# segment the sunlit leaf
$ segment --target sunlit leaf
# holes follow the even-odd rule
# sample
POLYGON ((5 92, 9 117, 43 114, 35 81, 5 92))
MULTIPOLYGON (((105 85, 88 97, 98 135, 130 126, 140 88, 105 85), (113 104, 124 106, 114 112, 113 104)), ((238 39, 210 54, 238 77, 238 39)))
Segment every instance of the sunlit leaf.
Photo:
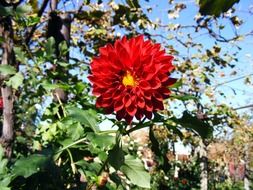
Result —
POLYGON ((12 177, 13 176, 7 175, 5 175, 5 179, 4 177, 0 182, 0 190, 12 190, 10 189, 12 188, 8 187, 11 181, 12 177))
POLYGON ((55 41, 53 37, 52 37, 48 38, 48 39, 45 45, 46 53, 47 57, 50 58, 54 55, 55 49, 55 41))
POLYGON ((140 187, 146 188, 150 188, 150 182, 151 178, 149 173, 146 171, 145 170, 141 160, 130 155, 128 155, 125 157, 125 161, 124 165, 121 166, 121 170, 129 179, 132 183, 140 187))
POLYGON ((0 65, 0 73, 3 75, 11 75, 16 73, 16 70, 13 66, 9 65, 0 65))
POLYGON ((30 18, 29 16, 26 22, 26 26, 32 26, 40 22, 40 17, 35 16, 31 16, 30 18))
POLYGON ((14 89, 18 89, 19 85, 20 87, 22 83, 23 84, 24 77, 23 76, 19 71, 18 73, 17 73, 9 79, 10 80, 6 82, 7 85, 13 87, 14 89))
POLYGON ((16 59, 22 63, 27 63, 27 59, 25 54, 20 47, 15 47, 14 50, 16 58, 16 59))
POLYGON ((32 11, 32 9, 31 5, 27 4, 22 4, 24 5, 17 6, 14 12, 15 12, 18 17, 20 17, 24 16, 28 13, 32 11))
POLYGON ((86 126, 91 128, 94 132, 98 132, 99 130, 97 120, 97 113, 93 110, 83 110, 79 108, 73 107, 72 107, 68 109, 69 115, 72 118, 76 121, 81 123, 82 124, 86 125, 86 126))
POLYGON ((192 100, 196 100, 197 98, 195 96, 186 94, 187 95, 179 95, 171 94, 170 97, 174 99, 182 100, 183 101, 192 100))
POLYGON ((178 88, 183 85, 182 80, 183 79, 180 79, 178 80, 173 84, 168 87, 170 88, 178 88))
POLYGON ((81 123, 77 123, 73 124, 69 126, 68 125, 67 131, 68 129, 67 134, 74 140, 76 140, 83 136, 84 132, 84 128, 79 124, 81 123))
POLYGON ((88 133, 87 135, 87 139, 89 139, 89 140, 94 147, 98 147, 102 149, 102 150, 112 147, 115 143, 115 136, 110 135, 106 134, 102 134, 88 133))

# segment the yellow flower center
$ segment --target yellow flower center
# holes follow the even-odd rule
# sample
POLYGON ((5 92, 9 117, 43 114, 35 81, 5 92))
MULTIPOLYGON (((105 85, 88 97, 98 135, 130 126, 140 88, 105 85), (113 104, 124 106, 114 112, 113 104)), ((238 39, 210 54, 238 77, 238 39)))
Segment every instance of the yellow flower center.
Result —
POLYGON ((132 87, 136 85, 136 82, 133 76, 128 72, 127 72, 125 76, 123 78, 122 83, 126 86, 132 86, 132 87))

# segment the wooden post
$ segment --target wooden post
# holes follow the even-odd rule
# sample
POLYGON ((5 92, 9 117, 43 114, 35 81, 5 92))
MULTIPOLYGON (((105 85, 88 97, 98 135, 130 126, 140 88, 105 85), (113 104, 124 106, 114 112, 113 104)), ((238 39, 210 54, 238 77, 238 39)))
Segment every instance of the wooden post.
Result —
MULTIPOLYGON (((12 150, 12 143, 14 136, 13 128, 14 124, 13 102, 13 96, 11 87, 2 84, 2 81, 1 84, 1 92, 3 100, 3 120, 2 133, 0 141, 1 144, 5 150, 5 153, 8 158, 12 157, 11 156, 12 150)), ((13 33, 12 26, 11 17, 3 17, 5 18, 0 18, 0 34, 4 41, 3 41, 1 46, 2 50, 1 63, 3 65, 15 65, 15 59, 13 51, 13 33)), ((5 80, 5 76, 1 75, 1 81, 5 80)))
POLYGON ((200 173, 201 181, 201 190, 208 190, 208 162, 207 151, 207 147, 203 141, 205 140, 201 140, 200 143, 200 156, 201 164, 200 162, 201 174, 200 173))
POLYGON ((245 152, 244 156, 245 168, 244 183, 244 189, 246 190, 250 190, 250 186, 249 173, 250 160, 249 152, 251 147, 250 148, 249 143, 246 143, 245 146, 244 152, 245 152))

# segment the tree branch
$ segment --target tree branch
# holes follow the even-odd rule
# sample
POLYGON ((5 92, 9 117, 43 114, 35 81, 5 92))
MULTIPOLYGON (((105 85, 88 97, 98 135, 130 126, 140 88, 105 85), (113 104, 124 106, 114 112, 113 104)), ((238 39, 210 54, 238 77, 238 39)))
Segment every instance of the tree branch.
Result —
POLYGON ((252 76, 253 74, 252 72, 251 74, 249 74, 236 78, 223 82, 220 83, 214 86, 214 89, 216 89, 216 88, 225 84, 233 82, 239 80, 246 78, 244 77, 252 76))
MULTIPOLYGON (((12 143, 14 136, 13 128, 14 124, 13 103, 13 96, 11 87, 2 84, 1 88, 1 92, 3 99, 3 120, 2 135, 0 141, 0 142, 5 150, 5 153, 8 158, 12 157, 11 156, 12 150, 12 143)), ((5 17, 0 24, 0 33, 4 39, 4 41, 2 44, 2 52, 3 50, 1 64, 4 65, 15 65, 15 58, 13 50, 13 35, 12 22, 11 17, 5 17)), ((5 76, 1 76, 1 78, 5 79, 5 76)))
MULTIPOLYGON (((26 44, 30 44, 29 43, 33 35, 36 30, 37 24, 33 25, 33 26, 30 30, 29 29, 26 35, 25 42, 26 44)), ((41 17, 45 10, 49 1, 50 0, 44 0, 40 9, 37 14, 38 17, 41 17)))
POLYGON ((236 110, 237 110, 249 108, 253 108, 253 104, 251 104, 249 105, 243 106, 235 108, 233 109, 236 110))

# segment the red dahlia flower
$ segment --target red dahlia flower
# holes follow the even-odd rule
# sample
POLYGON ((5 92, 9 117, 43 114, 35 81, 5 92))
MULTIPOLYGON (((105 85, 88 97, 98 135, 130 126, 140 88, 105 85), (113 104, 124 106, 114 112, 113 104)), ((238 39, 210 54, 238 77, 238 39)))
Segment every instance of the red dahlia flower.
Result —
POLYGON ((106 46, 99 49, 100 55, 92 59, 91 66, 91 74, 88 78, 93 84, 93 94, 97 96, 96 106, 100 108, 104 108, 108 114, 114 112, 115 110, 117 119, 120 120, 124 118, 130 124, 134 116, 139 120, 143 118, 144 114, 147 118, 151 119, 154 112, 164 109, 163 102, 164 99, 169 97, 170 93, 168 86, 174 83, 176 79, 169 78, 169 74, 175 68, 172 64, 173 56, 165 54, 165 50, 161 50, 160 44, 155 44, 148 40, 144 40, 143 36, 138 36, 129 40, 125 37, 116 41, 114 45, 108 44, 106 46))

